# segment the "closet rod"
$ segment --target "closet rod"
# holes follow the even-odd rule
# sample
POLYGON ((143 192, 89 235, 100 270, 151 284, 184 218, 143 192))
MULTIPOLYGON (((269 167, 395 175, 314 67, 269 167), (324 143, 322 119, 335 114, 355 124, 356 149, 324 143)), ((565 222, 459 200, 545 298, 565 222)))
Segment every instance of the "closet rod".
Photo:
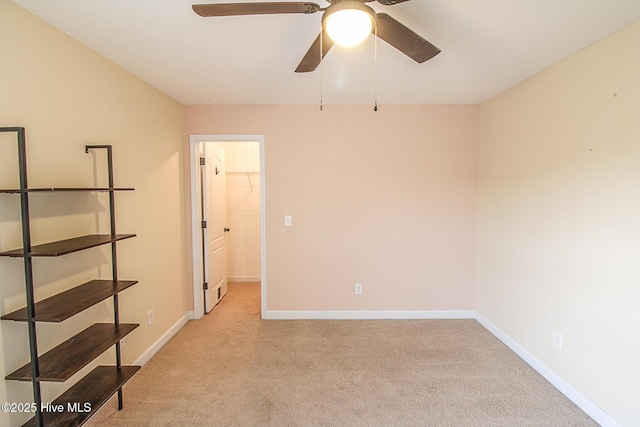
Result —
POLYGON ((251 191, 252 194, 254 190, 253 187, 253 185, 251 179, 251 174, 258 174, 261 172, 224 172, 227 174, 232 174, 236 175, 240 174, 242 175, 246 175, 248 179, 251 191))

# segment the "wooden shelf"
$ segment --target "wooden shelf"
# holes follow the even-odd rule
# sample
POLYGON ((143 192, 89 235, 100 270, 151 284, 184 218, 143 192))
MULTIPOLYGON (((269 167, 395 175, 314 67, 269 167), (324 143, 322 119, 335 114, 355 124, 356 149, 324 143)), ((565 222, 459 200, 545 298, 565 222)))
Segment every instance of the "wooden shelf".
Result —
POLYGON ((23 258, 26 307, 5 315, 0 319, 26 322, 29 341, 29 363, 5 377, 6 380, 32 381, 35 416, 24 425, 80 426, 114 394, 118 394, 118 407, 122 410, 122 385, 139 370, 139 366, 121 366, 121 346, 117 343, 140 325, 120 322, 119 313, 118 294, 138 282, 127 280, 117 280, 117 259, 116 242, 134 237, 136 234, 117 234, 115 222, 115 192, 135 190, 134 188, 116 187, 113 178, 113 151, 111 145, 85 145, 85 153, 105 150, 107 181, 105 186, 83 187, 63 187, 29 188, 27 184, 27 161, 25 129, 21 127, 0 127, 0 132, 16 132, 19 188, 0 188, 0 195, 20 196, 16 200, 20 203, 20 207, 23 248, 0 252, 0 257, 23 258), (40 194, 61 192, 86 193, 92 197, 97 197, 96 192, 109 192, 109 210, 110 228, 108 234, 92 234, 37 245, 33 244, 30 220, 29 198, 40 194), (36 302, 33 257, 56 257, 110 243, 112 275, 110 280, 97 279, 78 285, 59 294, 36 302), (39 354, 37 347, 38 341, 35 322, 61 322, 113 296, 113 323, 97 323, 85 329, 43 354, 39 354), (62 382, 68 380, 109 349, 115 345, 115 366, 99 366, 57 398, 51 405, 42 400, 41 381, 62 382))
MULTIPOLYGON (((139 366, 123 366, 119 368, 112 366, 99 366, 51 403, 54 406, 63 405, 63 412, 43 412, 44 424, 48 426, 76 427, 81 425, 108 401, 110 397, 128 381, 140 368, 139 366), (71 405, 78 405, 81 410, 85 409, 85 403, 91 410, 86 412, 69 411, 71 405)), ((36 425, 35 417, 23 425, 30 427, 36 425)))
MULTIPOLYGON (((64 382, 101 354, 136 328, 139 324, 125 324, 97 323, 88 328, 44 354, 38 357, 40 373, 36 381, 49 381, 64 382)), ((32 381, 31 364, 27 364, 4 378, 9 380, 32 381)))
MULTIPOLYGON (((102 301, 124 290, 139 282, 136 281, 127 281, 93 280, 41 301, 35 304, 35 316, 33 320, 43 322, 61 322, 102 301)), ((0 318, 3 320, 27 321, 27 307, 5 315, 0 318)))
MULTIPOLYGON (((118 234, 114 235, 106 234, 97 234, 93 235, 88 235, 54 242, 33 246, 29 256, 36 257, 54 257, 63 255, 106 244, 137 236, 134 234, 118 234)), ((23 257, 23 248, 8 251, 0 252, 0 256, 17 257, 23 257)))
MULTIPOLYGON (((134 191, 134 188, 125 188, 103 187, 88 188, 82 187, 54 187, 50 188, 30 188, 25 190, 28 192, 103 192, 126 191, 134 191)), ((22 191, 19 189, 0 189, 0 193, 11 194, 18 194, 22 191)))

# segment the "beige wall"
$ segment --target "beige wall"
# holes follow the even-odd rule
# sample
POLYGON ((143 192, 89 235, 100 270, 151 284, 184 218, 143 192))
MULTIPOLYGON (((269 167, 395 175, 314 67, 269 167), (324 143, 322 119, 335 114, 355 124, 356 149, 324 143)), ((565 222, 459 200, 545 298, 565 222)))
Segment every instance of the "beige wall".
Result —
MULTIPOLYGON (((122 355, 125 363, 132 363, 191 309, 185 266, 186 251, 183 184, 184 176, 182 106, 178 103, 12 3, 2 0, 0 6, 0 126, 22 126, 26 127, 30 185, 35 186, 92 186, 95 173, 104 186, 104 157, 91 155, 84 152, 84 143, 114 144, 115 185, 136 187, 135 192, 116 195, 118 232, 136 232, 139 236, 119 244, 120 278, 139 280, 139 284, 121 294, 121 321, 142 324, 128 338, 122 355), (146 312, 152 308, 155 312, 155 324, 146 327, 146 312)), ((100 231, 108 233, 108 199, 103 194, 32 195, 33 240, 38 243, 100 231)), ((36 295, 39 299, 96 277, 109 278, 109 252, 100 248, 52 259, 35 259, 36 295)), ((102 303, 60 324, 39 324, 41 352, 96 321, 112 321, 111 303, 102 303)), ((0 325, 0 367, 2 377, 28 361, 27 328, 23 323, 2 321, 0 325)), ((0 258, 0 311, 3 315, 24 305, 24 290, 21 259, 0 258)), ((0 195, 0 251, 21 247, 18 196, 0 195)), ((0 137, 0 186, 6 188, 17 184, 15 138, 10 134, 0 137)), ((0 402, 27 402, 31 400, 31 384, 0 380, 0 402)), ((60 385, 43 384, 44 401, 51 401, 67 383, 60 385)), ((24 417, 0 413, 0 425, 19 425, 24 417)), ((115 351, 111 350, 99 360, 110 362, 115 351)))
POLYGON ((469 310, 474 308, 475 264, 476 171, 478 130, 478 106, 382 106, 376 114, 370 106, 326 106, 323 113, 315 106, 189 106, 185 108, 186 134, 259 134, 265 136, 267 275, 267 309, 277 311, 366 310, 469 310), (293 215, 293 228, 283 227, 283 215, 293 215), (354 292, 355 282, 363 282, 365 292, 357 297, 354 292))
POLYGON ((640 251, 640 166, 640 22, 588 48, 482 105, 479 186, 477 311, 623 426, 637 425, 640 420, 640 316, 637 308, 640 297, 638 258, 640 251), (564 335, 562 352, 554 348, 552 340, 554 329, 564 335))

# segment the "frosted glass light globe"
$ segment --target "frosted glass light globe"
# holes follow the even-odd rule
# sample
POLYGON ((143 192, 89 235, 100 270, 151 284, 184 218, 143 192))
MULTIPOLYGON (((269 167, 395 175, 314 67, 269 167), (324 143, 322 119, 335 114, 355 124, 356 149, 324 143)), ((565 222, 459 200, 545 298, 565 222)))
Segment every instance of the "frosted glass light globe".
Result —
POLYGON ((336 44, 347 47, 355 46, 363 42, 371 32, 373 27, 373 20, 371 14, 364 10, 356 9, 342 9, 329 14, 324 21, 325 29, 330 37, 336 44))

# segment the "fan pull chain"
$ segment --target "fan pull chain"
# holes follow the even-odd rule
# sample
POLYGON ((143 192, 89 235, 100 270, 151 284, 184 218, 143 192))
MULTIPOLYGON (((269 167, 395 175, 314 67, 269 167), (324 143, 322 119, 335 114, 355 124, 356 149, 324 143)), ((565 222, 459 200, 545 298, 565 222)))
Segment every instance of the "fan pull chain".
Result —
POLYGON ((374 112, 378 112, 377 97, 377 90, 378 70, 378 64, 377 49, 378 45, 377 28, 377 22, 374 28, 374 112))
POLYGON ((320 73, 321 77, 320 88, 320 110, 322 113, 323 109, 323 59, 322 55, 323 51, 324 26, 322 25, 321 29, 320 38, 320 73))

